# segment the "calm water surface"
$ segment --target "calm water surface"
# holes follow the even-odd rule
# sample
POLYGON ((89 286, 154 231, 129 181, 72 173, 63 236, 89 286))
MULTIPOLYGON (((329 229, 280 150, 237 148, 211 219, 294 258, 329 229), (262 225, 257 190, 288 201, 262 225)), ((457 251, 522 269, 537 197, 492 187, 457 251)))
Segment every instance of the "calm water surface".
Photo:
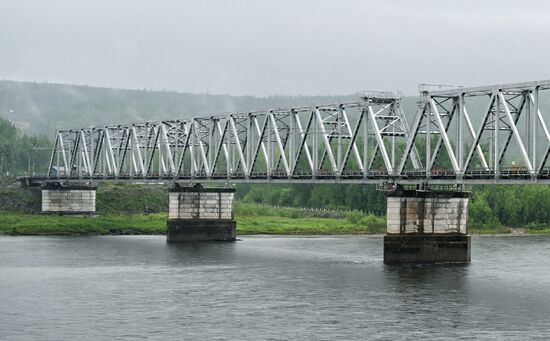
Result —
POLYGON ((550 339, 550 236, 508 237, 477 237, 473 239, 473 263, 467 266, 385 266, 382 262, 382 239, 378 237, 277 238, 273 237, 243 237, 242 241, 227 244, 169 245, 161 236, 106 236, 102 237, 0 237, 0 340, 151 339, 315 340, 414 339, 506 339, 517 340, 550 339))

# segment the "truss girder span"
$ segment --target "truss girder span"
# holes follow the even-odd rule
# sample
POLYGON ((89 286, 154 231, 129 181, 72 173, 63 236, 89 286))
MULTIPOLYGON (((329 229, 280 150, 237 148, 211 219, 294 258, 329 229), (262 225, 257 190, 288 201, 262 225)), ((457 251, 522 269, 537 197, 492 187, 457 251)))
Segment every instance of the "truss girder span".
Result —
MULTIPOLYGON (((423 173, 426 179, 437 177, 442 173, 452 175, 459 181, 465 178, 488 179, 515 178, 528 178, 535 179, 548 177, 546 162, 550 153, 550 135, 543 113, 541 97, 548 94, 550 81, 498 85, 485 87, 466 88, 432 91, 421 91, 421 101, 397 173, 404 177, 409 174, 418 172, 414 166, 406 167, 409 160, 409 148, 416 146, 422 149, 421 160, 424 164, 423 173)), ((544 103, 549 103, 546 97, 544 103)))
POLYGON ((406 117, 400 97, 387 93, 366 93, 357 102, 205 116, 191 118, 58 131, 52 152, 47 179, 89 179, 93 180, 154 179, 173 181, 250 181, 254 180, 371 182, 380 180, 401 182, 488 183, 503 180, 535 181, 550 178, 550 172, 546 165, 550 152, 550 137, 544 109, 550 102, 545 96, 549 94, 550 80, 470 88, 440 89, 421 88, 416 114, 406 117), (414 118, 409 126, 407 119, 414 118))
MULTIPOLYGON (((409 137, 409 129, 399 98, 385 94, 367 94, 357 102, 210 116, 193 118, 57 131, 48 174, 49 179, 149 179, 160 178, 205 180, 212 179, 252 179, 273 178, 286 179, 347 178, 352 177, 360 179, 385 175, 394 175, 400 155, 400 150, 409 137)), ((418 166, 416 151, 412 150, 411 155, 414 164, 418 166)))

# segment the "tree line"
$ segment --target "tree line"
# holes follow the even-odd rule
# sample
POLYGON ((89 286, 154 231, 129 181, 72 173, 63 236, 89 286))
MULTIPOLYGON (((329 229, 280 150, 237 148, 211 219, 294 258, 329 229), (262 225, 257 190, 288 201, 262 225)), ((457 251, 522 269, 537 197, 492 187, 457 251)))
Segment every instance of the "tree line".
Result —
POLYGON ((0 117, 0 175, 4 176, 25 175, 30 175, 34 173, 43 173, 48 162, 51 143, 47 137, 43 136, 29 136, 22 133, 9 121, 0 117))
MULTIPOLYGON (((237 186, 236 196, 239 200, 248 203, 256 203, 280 206, 356 210, 379 215, 386 215, 386 198, 383 192, 377 191, 375 185, 347 184, 303 184, 283 185, 243 184, 237 186)), ((550 222, 550 186, 542 185, 498 185, 484 186, 478 185, 471 188, 471 197, 469 203, 469 225, 476 228, 519 227, 542 228, 550 222)))

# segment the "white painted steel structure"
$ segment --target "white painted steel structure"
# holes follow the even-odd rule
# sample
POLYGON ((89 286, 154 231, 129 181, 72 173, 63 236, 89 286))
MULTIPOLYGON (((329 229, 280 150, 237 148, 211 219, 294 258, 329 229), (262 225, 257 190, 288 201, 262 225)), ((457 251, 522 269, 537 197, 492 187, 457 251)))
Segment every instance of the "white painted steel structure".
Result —
MULTIPOLYGON (((400 142, 403 146, 409 135, 407 123, 399 99, 388 93, 368 93, 360 102, 340 104, 209 116, 185 119, 58 131, 56 137, 51 159, 48 179, 164 179, 262 179, 279 178, 283 179, 366 177, 394 174, 398 156, 396 146, 400 142)), ((411 150, 411 156, 415 165, 419 167, 416 150, 411 150)))
POLYGON ((420 88, 419 107, 413 122, 409 126, 399 97, 389 93, 366 93, 358 102, 218 115, 184 119, 57 131, 49 171, 45 178, 32 178, 38 181, 70 181, 74 180, 111 181, 241 182, 245 181, 320 182, 367 182, 393 181, 403 183, 488 183, 543 182, 550 178, 546 165, 550 150, 550 134, 543 114, 539 107, 540 92, 550 90, 550 80, 469 88, 443 89, 420 88), (511 166, 504 161, 506 156, 515 158, 511 166))

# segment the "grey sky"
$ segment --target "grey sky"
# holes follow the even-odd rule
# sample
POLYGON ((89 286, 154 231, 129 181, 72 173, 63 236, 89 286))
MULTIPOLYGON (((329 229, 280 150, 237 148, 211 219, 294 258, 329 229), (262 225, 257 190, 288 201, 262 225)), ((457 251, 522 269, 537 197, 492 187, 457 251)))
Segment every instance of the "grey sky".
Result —
POLYGON ((279 94, 342 94, 365 90, 399 90, 415 95, 417 83, 476 85, 550 78, 550 1, 372 1, 278 0, 264 1, 230 0, 222 1, 206 0, 188 1, 148 0, 54 0, 50 1, 0 0, 0 79, 44 81, 129 88, 172 89, 181 91, 260 95, 279 94))

